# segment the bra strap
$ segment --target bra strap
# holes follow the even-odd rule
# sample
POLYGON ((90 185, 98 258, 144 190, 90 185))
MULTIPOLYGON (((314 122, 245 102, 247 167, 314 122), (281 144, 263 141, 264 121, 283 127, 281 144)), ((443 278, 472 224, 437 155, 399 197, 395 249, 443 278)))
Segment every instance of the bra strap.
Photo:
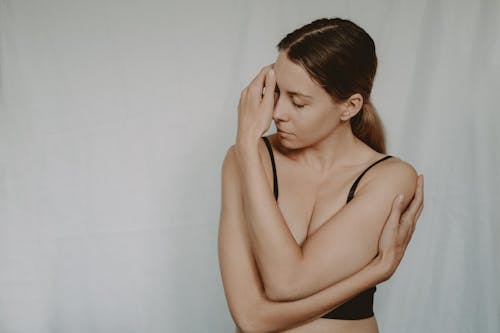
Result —
POLYGON ((347 200, 347 203, 353 198, 354 194, 355 191, 360 180, 365 173, 372 167, 378 163, 382 162, 383 161, 393 156, 390 155, 388 155, 380 159, 372 164, 366 169, 364 171, 356 180, 352 186, 349 193, 347 200))
POLYGON ((273 173, 273 186, 274 194, 276 201, 278 198, 278 188, 277 175, 275 163, 274 156, 271 145, 269 141, 268 137, 263 136, 262 139, 263 139, 265 143, 270 156, 272 165, 273 173))

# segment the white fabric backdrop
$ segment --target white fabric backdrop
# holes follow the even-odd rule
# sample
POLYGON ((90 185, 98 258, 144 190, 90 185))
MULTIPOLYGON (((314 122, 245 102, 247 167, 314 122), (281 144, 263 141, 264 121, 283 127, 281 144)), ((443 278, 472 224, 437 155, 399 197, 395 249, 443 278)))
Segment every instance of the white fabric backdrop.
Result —
POLYGON ((226 305, 219 273, 216 247, 220 200, 220 167, 227 148, 235 141, 237 115, 236 108, 240 91, 263 66, 275 61, 277 42, 290 31, 319 17, 349 18, 366 29, 375 41, 379 62, 372 98, 386 126, 389 153, 404 159, 425 175, 425 208, 404 259, 394 277, 377 288, 374 308, 381 332, 500 332, 499 212, 500 124, 497 98, 500 85, 500 3, 496 1, 230 1, 114 1, 0 0, 0 333, 97 332, 232 332, 234 327, 226 305))

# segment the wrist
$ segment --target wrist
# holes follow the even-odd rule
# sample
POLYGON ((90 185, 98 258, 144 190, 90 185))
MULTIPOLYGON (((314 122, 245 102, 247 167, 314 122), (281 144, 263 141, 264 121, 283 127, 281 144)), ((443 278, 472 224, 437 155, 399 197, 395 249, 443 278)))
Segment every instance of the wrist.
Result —
POLYGON ((243 135, 237 134, 236 139, 236 144, 242 147, 249 146, 253 146, 258 144, 259 140, 261 140, 261 136, 257 137, 253 135, 243 135))
POLYGON ((377 283, 380 283, 385 281, 389 279, 393 272, 392 273, 392 268, 388 261, 380 253, 368 264, 370 271, 371 269, 374 275, 377 279, 377 283))
POLYGON ((257 140, 248 138, 237 138, 235 145, 235 147, 237 154, 241 158, 242 158, 250 154, 252 154, 256 152, 258 153, 258 138, 257 140))

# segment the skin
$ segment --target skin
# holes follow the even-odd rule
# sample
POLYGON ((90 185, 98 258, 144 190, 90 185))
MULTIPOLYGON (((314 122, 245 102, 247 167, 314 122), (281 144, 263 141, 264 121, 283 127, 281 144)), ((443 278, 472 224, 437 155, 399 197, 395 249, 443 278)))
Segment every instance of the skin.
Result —
MULTIPOLYGON (((336 103, 317 85, 312 81, 301 67, 291 63, 282 52, 274 65, 266 66, 243 92, 240 100, 237 142, 227 153, 223 168, 223 182, 241 182, 235 196, 245 197, 245 216, 239 216, 243 243, 250 245, 239 250, 241 256, 253 256, 258 265, 259 279, 254 286, 264 292, 263 299, 258 300, 260 306, 272 304, 273 298, 287 297, 288 287, 280 291, 275 288, 286 283, 278 274, 284 269, 285 277, 309 267, 308 272, 318 267, 312 260, 310 266, 300 266, 301 270, 293 271, 295 265, 304 258, 303 247, 311 243, 309 253, 331 253, 334 249, 325 245, 330 237, 321 227, 332 216, 342 209, 345 203, 345 196, 353 180, 370 164, 384 155, 376 152, 352 135, 348 119, 361 110, 362 96, 356 93, 346 102, 336 103), (272 194, 272 173, 269 157, 260 137, 269 128, 272 118, 278 127, 290 133, 270 136, 280 177, 280 203, 275 203, 272 194), (299 91, 311 96, 307 99, 287 95, 290 90, 299 91), (306 243, 314 233, 328 235, 325 242, 315 236, 316 242, 306 243), (277 76, 265 76, 272 66, 277 76), (280 91, 279 95, 273 94, 276 80, 280 91), (301 105, 308 104, 307 108, 299 109, 293 103, 301 105), (264 81, 266 85, 265 94, 261 100, 264 81), (276 271, 277 263, 287 263, 276 271)), ((380 280, 380 275, 388 274, 386 269, 363 270, 377 262, 382 258, 393 258, 381 266, 395 268, 402 257, 402 252, 394 249, 406 248, 423 205, 422 182, 414 175, 414 182, 408 181, 411 171, 395 176, 394 171, 412 169, 403 161, 393 158, 379 164, 364 176, 358 186, 355 197, 364 192, 370 193, 368 184, 377 183, 377 179, 391 177, 403 177, 397 183, 406 182, 406 198, 403 203, 403 208, 407 206, 415 190, 415 185, 420 184, 420 195, 416 195, 408 209, 412 227, 408 227, 403 237, 388 236, 386 218, 379 218, 376 227, 368 233, 372 235, 355 266, 344 268, 343 275, 335 276, 335 282, 325 280, 341 269, 332 265, 332 271, 319 276, 318 284, 304 279, 302 288, 291 300, 306 300, 318 295, 318 291, 331 285, 331 291, 337 286, 348 284, 349 278, 364 270, 364 276, 370 276, 375 280, 380 280), (365 259, 371 259, 378 249, 379 255, 371 261, 365 259)), ((297 322, 290 322, 294 327, 290 332, 338 331, 349 332, 378 332, 375 317, 353 321, 322 319, 317 314, 309 317, 309 322, 296 326, 297 322)), ((231 273, 225 251, 220 251, 221 269, 225 290, 233 317, 237 323, 242 321, 238 307, 242 307, 234 295, 246 285, 231 286, 231 273)), ((222 207, 219 244, 223 247, 230 243, 224 236, 228 223, 222 207)), ((385 204, 388 212, 393 213, 394 202, 391 197, 385 204)), ((238 270, 246 269, 255 275, 256 267, 250 264, 238 270)), ((359 279, 355 283, 370 285, 370 281, 359 279)), ((309 305, 312 309, 319 301, 309 305)))
POLYGON ((379 254, 370 263, 354 274, 316 294, 294 301, 277 302, 269 299, 263 289, 263 284, 258 271, 250 245, 247 224, 242 212, 241 189, 233 145, 228 151, 222 167, 222 204, 219 228, 218 245, 219 260, 224 289, 231 315, 237 327, 237 332, 323 332, 340 331, 375 332, 376 324, 371 318, 356 321, 336 320, 334 328, 331 319, 317 319, 361 291, 386 280, 394 273, 403 256, 423 207, 423 178, 419 176, 419 185, 410 206, 406 210, 394 200, 390 213, 379 240, 379 254))

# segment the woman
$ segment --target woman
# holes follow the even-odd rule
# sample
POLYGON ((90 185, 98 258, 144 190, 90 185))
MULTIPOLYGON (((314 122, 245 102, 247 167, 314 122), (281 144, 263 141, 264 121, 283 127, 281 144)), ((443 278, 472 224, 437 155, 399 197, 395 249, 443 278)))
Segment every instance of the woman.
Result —
POLYGON ((229 148, 222 165, 222 202, 218 244, 221 274, 229 309, 239 332, 379 332, 372 306, 376 284, 386 280, 393 274, 403 255, 423 206, 423 180, 411 165, 398 158, 385 154, 383 128, 369 100, 377 65, 374 42, 364 30, 350 21, 335 18, 316 20, 286 36, 278 45, 279 54, 275 63, 265 67, 242 92, 238 108, 238 132, 235 144, 229 148), (279 132, 263 138, 273 119, 279 132), (400 193, 405 195, 401 202, 394 198, 400 193))

